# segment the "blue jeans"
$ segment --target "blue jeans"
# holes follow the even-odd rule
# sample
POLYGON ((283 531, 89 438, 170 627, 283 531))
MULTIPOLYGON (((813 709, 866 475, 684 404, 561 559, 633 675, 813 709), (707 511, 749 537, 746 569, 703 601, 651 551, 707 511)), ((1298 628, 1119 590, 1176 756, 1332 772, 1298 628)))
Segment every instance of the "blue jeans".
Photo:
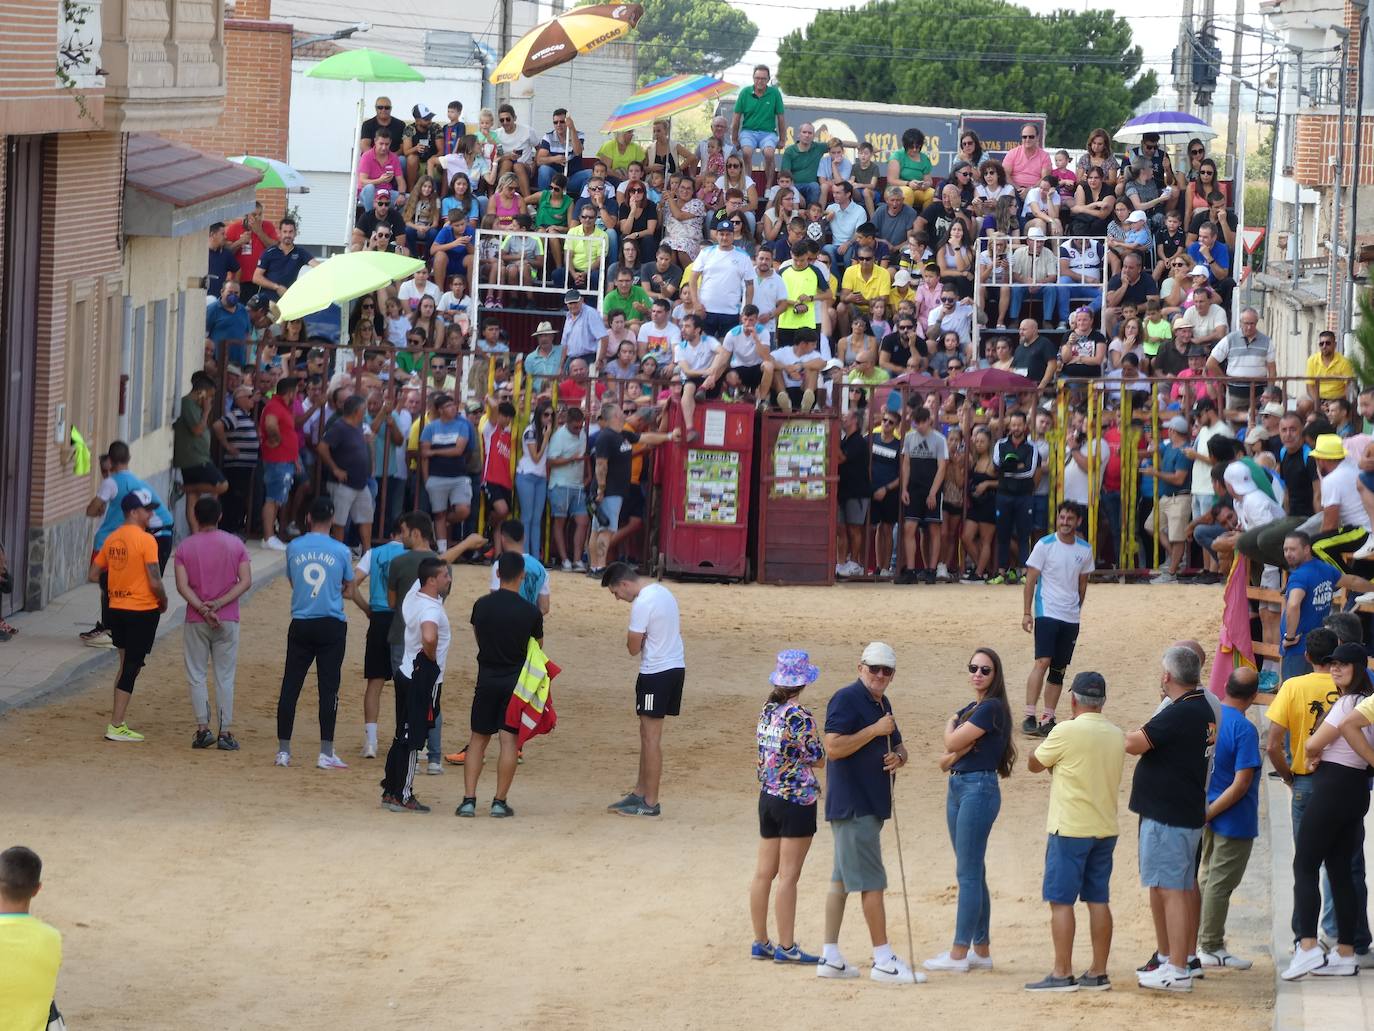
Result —
POLYGON ((1085 300, 1089 302, 1088 306, 1095 311, 1100 310, 1103 302, 1103 290, 1099 284, 1084 284, 1067 276, 1060 276, 1057 291, 1059 298, 1059 310, 1065 318, 1071 310, 1075 300, 1085 300))
POLYGON ((1019 561, 1023 566, 1030 553, 1029 542, 1032 519, 1032 496, 1014 496, 998 492, 996 496, 997 520, 997 544, 998 568, 1005 571, 1011 567, 1011 542, 1014 534, 1017 541, 1019 550, 1019 561))
MULTIPOLYGON (((581 196, 583 190, 592 176, 591 168, 587 168, 574 173, 569 178, 567 195, 572 197, 576 203, 581 196)), ((541 173, 540 184, 541 189, 547 188, 544 184, 541 173)))
POLYGON ((1306 658, 1304 648, 1296 646, 1293 650, 1283 655, 1281 659, 1281 679, 1286 680, 1313 672, 1311 667, 1306 658))
POLYGON ((850 246, 846 253, 841 253, 841 245, 832 243, 823 246, 822 251, 830 260, 830 266, 835 275, 842 275, 843 271, 852 261, 852 257, 856 250, 856 246, 850 246))
POLYGON ((547 478, 538 474, 526 473, 516 473, 516 488, 519 505, 520 518, 525 530, 525 553, 539 558, 541 552, 541 532, 547 492, 547 478))
POLYGON ((1218 524, 1205 524, 1194 527, 1193 540, 1216 559, 1217 554, 1213 546, 1217 538, 1226 533, 1225 528, 1218 524))
POLYGON ((801 194, 806 204, 814 203, 818 203, 820 199, 820 186, 819 182, 813 182, 809 183, 794 183, 797 189, 801 194))
MULTIPOLYGON (((1054 321, 1058 310, 1060 320, 1067 316, 1067 310, 1059 306, 1060 291, 1057 287, 1047 284, 1037 287, 1037 293, 1030 296, 1037 296, 1041 299, 1043 308, 1041 323, 1047 326, 1054 321)), ((1009 317, 1013 320, 1019 319, 1023 304, 1032 287, 1012 285, 1009 309, 1009 317)))
POLYGON ((408 226, 405 230, 406 245, 412 256, 428 263, 430 245, 434 242, 441 227, 435 226, 427 230, 423 234, 408 226))
POLYGON ((1122 504, 1120 491, 1103 491, 1099 497, 1099 515, 1108 527, 1117 563, 1120 568, 1128 568, 1128 559, 1121 554, 1122 538, 1122 504))
MULTIPOLYGON (((1367 952, 1371 946, 1371 931, 1368 919, 1368 893, 1364 852, 1363 829, 1361 829, 1361 842, 1354 855, 1353 866, 1357 903, 1357 918, 1354 945, 1357 952, 1367 952)), ((1298 828, 1312 792, 1312 775, 1294 775, 1290 807, 1290 817, 1295 843, 1298 828)), ((1327 873, 1323 867, 1321 888, 1323 900, 1321 919, 1321 930, 1332 941, 1337 940, 1337 928, 1327 873)), ((1295 910, 1292 920, 1293 935, 1298 938, 1297 915, 1295 910)))
POLYGON ((959 947, 988 944, 989 940, 990 898, 986 880, 986 853, 988 837, 1000 810, 1000 789, 996 771, 979 771, 963 774, 951 774, 947 791, 946 814, 948 832, 955 852, 958 896, 953 944, 959 947))

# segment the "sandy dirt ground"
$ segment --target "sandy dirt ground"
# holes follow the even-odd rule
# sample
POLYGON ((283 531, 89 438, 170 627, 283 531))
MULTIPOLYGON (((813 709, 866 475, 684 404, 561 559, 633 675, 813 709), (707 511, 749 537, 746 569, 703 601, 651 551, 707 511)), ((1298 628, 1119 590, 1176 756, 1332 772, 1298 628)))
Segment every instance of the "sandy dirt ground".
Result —
MULTIPOLYGON (((975 643, 998 647, 1006 663, 1017 718, 1032 642, 1019 628, 1020 590, 979 586, 793 588, 673 585, 682 605, 689 669, 683 715, 667 727, 662 820, 620 818, 603 810, 633 783, 637 742, 632 687, 636 667, 623 648, 628 609, 586 578, 555 574, 547 651, 568 669, 556 686, 559 729, 531 744, 510 796, 516 820, 487 819, 495 768, 487 770, 478 820, 455 820, 462 771, 416 780, 430 816, 395 815, 377 807, 381 760, 360 760, 363 621, 353 612, 337 737, 348 771, 314 769, 317 701, 310 679, 296 725, 297 768, 273 768, 274 720, 287 621, 284 583, 273 583, 245 604, 236 723, 243 752, 194 751, 178 631, 161 642, 139 684, 129 723, 149 736, 142 746, 101 741, 113 673, 94 674, 68 698, 0 719, 0 839, 37 848, 46 864, 37 912, 64 932, 66 955, 58 996, 73 1029, 527 1027, 559 1029, 825 1026, 1064 1028, 1144 1027, 1258 1031, 1271 1025, 1273 971, 1261 938, 1233 941, 1235 952, 1260 957, 1253 972, 1210 977, 1189 996, 1161 997, 1136 989, 1131 971, 1154 947, 1146 896, 1136 880, 1134 818, 1123 807, 1113 886, 1113 992, 1032 997, 1020 987, 1050 969, 1047 909, 1040 901, 1048 779, 1024 772, 1025 738, 989 847, 994 972, 934 976, 918 988, 818 980, 810 970, 750 962, 747 896, 757 845, 754 725, 777 649, 807 647, 823 673, 804 699, 819 716, 831 693, 851 680, 862 644, 881 637, 896 646, 900 668, 890 697, 914 759, 897 784, 917 961, 949 946, 956 885, 944 818, 945 778, 935 766, 939 730, 969 692, 964 666, 975 643)), ((1180 635, 1215 643, 1220 593, 1206 588, 1093 586, 1074 669, 1097 668, 1109 678, 1108 716, 1126 728, 1138 726, 1156 705, 1160 649, 1180 635)), ((446 679, 446 745, 462 744, 476 661, 466 619, 486 569, 459 569, 448 606, 456 631, 446 679)), ((798 940, 819 952, 833 840, 822 823, 800 885, 798 940)), ((891 943, 908 951, 892 824, 884 830, 891 943)), ((848 958, 868 966, 870 945, 855 897, 840 939, 848 958)), ((1086 913, 1081 910, 1076 968, 1087 967, 1086 913)), ((390 688, 383 698, 382 738, 390 740, 390 688)))

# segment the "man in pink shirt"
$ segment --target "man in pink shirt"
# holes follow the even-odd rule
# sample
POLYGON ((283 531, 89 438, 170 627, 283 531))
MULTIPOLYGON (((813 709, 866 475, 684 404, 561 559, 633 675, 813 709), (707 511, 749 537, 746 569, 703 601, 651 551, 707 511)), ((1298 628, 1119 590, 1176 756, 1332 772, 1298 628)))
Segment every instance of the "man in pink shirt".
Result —
POLYGON ((405 171, 400 159, 391 152, 391 139, 388 135, 380 134, 374 139, 372 148, 360 155, 357 171, 358 202, 366 210, 373 208, 373 196, 378 188, 388 188, 395 199, 403 202, 406 189, 405 171))
POLYGON ((239 640, 239 599, 251 586, 251 561, 242 540, 218 528, 222 508, 215 497, 203 494, 195 504, 196 532, 180 543, 174 554, 176 587, 185 602, 184 653, 189 690, 198 725, 191 747, 202 749, 215 745, 222 750, 239 750, 239 744, 230 731, 239 640), (207 676, 210 663, 214 666, 219 733, 217 738, 210 730, 207 676))
POLYGON ((1003 165, 1009 179, 1020 194, 1037 185, 1041 179, 1052 171, 1052 161, 1048 152, 1040 146, 1038 126, 1028 122, 1021 128, 1021 145, 1007 153, 1003 165))

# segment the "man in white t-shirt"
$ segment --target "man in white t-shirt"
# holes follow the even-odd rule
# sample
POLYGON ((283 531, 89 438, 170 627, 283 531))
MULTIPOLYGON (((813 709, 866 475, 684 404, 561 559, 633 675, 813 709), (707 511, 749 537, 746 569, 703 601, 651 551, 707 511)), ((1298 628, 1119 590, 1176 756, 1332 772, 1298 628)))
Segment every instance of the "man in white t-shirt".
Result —
POLYGON ((740 386, 755 394, 759 391, 761 384, 772 382, 774 365, 770 349, 770 334, 760 323, 760 310, 755 304, 746 304, 741 310, 741 324, 730 330, 718 344, 712 372, 723 381, 731 371, 738 379, 740 386))
MULTIPOLYGON (((1346 573, 1351 572, 1351 564, 1345 553, 1359 549, 1370 539, 1371 521, 1362 501, 1359 486, 1360 471, 1356 458, 1349 457, 1346 444, 1336 433, 1318 435, 1310 455, 1315 461, 1320 474, 1320 527, 1311 534, 1314 555, 1346 573)), ((1357 552, 1355 558, 1364 559, 1368 556, 1357 552)))
POLYGON ((671 303, 663 298, 656 298, 651 305, 651 320, 640 325, 637 335, 637 340, 645 357, 655 357, 660 370, 664 370, 673 362, 677 347, 681 340, 680 329, 669 318, 671 303))
POLYGON ((788 288, 781 275, 774 270, 774 256, 769 248, 761 247, 757 252, 754 259, 755 277, 751 302, 758 308, 760 324, 770 336, 776 336, 776 317, 789 307, 788 288))
POLYGON ((1032 736, 1047 737, 1055 725, 1055 710, 1063 687, 1065 674, 1074 653, 1089 576, 1093 568, 1092 548, 1077 533, 1082 511, 1076 503, 1066 500, 1059 505, 1055 519, 1055 532, 1042 538, 1035 544, 1027 561, 1023 601, 1023 630, 1034 635, 1034 664, 1027 680, 1025 716, 1021 731, 1032 736), (1036 709, 1043 686, 1044 702, 1037 722, 1036 709))
POLYGON ((518 124, 513 106, 503 103, 498 110, 498 128, 496 133, 500 146, 498 174, 512 172, 517 176, 519 193, 523 197, 530 196, 530 174, 536 145, 529 128, 518 124))
POLYGON ((1214 463, 1208 445, 1209 441, 1218 436, 1233 437, 1234 435, 1228 426, 1220 419, 1216 402, 1209 398, 1197 400, 1195 411, 1198 426, 1197 435, 1191 448, 1185 448, 1185 454, 1193 463, 1191 486, 1192 519, 1197 520, 1210 511, 1216 499, 1210 472, 1214 463))
POLYGON ((1183 313, 1173 324, 1175 331, 1183 326, 1189 326, 1193 331, 1193 342, 1204 345, 1210 350, 1228 333, 1228 323, 1225 309, 1218 303, 1209 287, 1199 287, 1193 294, 1194 304, 1183 313))
POLYGON ((810 411, 817 403, 816 394, 821 373, 827 358, 820 348, 820 337, 815 329, 802 328, 796 331, 793 346, 778 348, 771 353, 775 369, 773 384, 777 405, 783 412, 789 412, 799 405, 801 411, 810 411))
POLYGON ((395 681, 397 718, 395 736, 387 754, 382 789, 382 806, 393 812, 427 813, 431 810, 414 796, 412 788, 418 752, 441 709, 440 700, 444 667, 451 640, 451 628, 443 606, 452 582, 448 564, 442 558, 423 559, 417 570, 417 579, 401 602, 400 611, 405 626, 402 659, 395 681))
POLYGON ((696 439, 697 434, 693 426, 696 398, 700 397, 709 400, 719 397, 721 376, 715 372, 716 356, 720 343, 703 331, 703 317, 689 313, 682 319, 681 340, 674 351, 674 364, 677 376, 681 383, 681 405, 686 435, 689 442, 696 439))
POLYGON ((716 247, 704 247, 687 270, 686 283, 695 302, 695 311, 704 318, 704 328, 708 334, 719 337, 738 324, 742 304, 752 303, 755 272, 747 253, 734 247, 735 235, 733 222, 723 218, 714 224, 716 247))
POLYGON ((602 576, 602 586, 608 588, 614 597, 632 605, 626 644, 629 654, 640 658, 640 670, 636 684, 636 710, 640 726, 640 755, 636 786, 627 796, 607 808, 611 811, 630 816, 660 816, 659 789, 662 770, 662 736, 665 717, 679 715, 685 675, 685 658, 677 601, 667 587, 641 577, 628 563, 616 562, 608 565, 602 576))

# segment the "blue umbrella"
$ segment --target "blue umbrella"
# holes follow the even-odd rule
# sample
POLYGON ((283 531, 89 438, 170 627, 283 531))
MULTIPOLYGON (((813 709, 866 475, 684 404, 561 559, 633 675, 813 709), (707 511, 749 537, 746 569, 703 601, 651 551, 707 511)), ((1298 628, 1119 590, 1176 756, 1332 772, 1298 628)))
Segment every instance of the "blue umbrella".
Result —
POLYGON ((1158 111, 1141 115, 1127 121, 1116 133, 1113 138, 1119 142, 1138 143, 1145 134, 1170 135, 1190 135, 1207 141, 1219 135, 1207 122, 1193 115, 1176 111, 1158 111))

